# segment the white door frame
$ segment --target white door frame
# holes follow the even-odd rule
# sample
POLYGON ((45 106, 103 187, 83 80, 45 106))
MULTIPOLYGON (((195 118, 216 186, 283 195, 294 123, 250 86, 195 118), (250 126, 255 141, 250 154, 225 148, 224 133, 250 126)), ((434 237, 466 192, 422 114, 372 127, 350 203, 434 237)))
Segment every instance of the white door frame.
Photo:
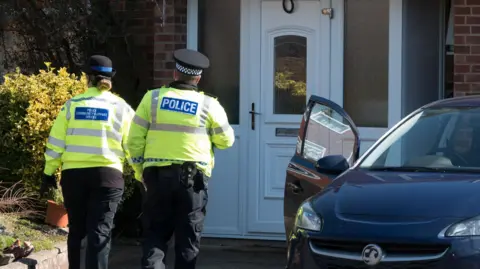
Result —
MULTIPOLYGON (((254 90, 261 88, 261 82, 260 73, 249 63, 255 63, 261 58, 260 51, 261 36, 252 36, 251 32, 259 34, 258 25, 252 24, 252 18, 260 18, 261 8, 255 8, 261 0, 241 0, 241 5, 240 74, 240 109, 239 114, 240 124, 233 126, 238 139, 240 138, 242 145, 240 155, 240 165, 247 169, 240 169, 239 196, 241 200, 239 207, 239 224, 242 234, 239 238, 285 240, 282 236, 272 236, 260 234, 256 235, 246 233, 249 195, 247 191, 249 184, 258 184, 258 182, 248 182, 251 173, 257 173, 248 169, 252 162, 258 163, 259 159, 253 160, 248 159, 250 141, 258 142, 259 136, 250 130, 249 104, 257 100, 259 92, 254 90)), ((403 0, 389 0, 390 4, 389 43, 389 75, 388 92, 389 98, 388 107, 388 127, 391 127, 402 118, 401 105, 398 100, 402 100, 402 32, 403 0)), ((331 47, 331 58, 340 59, 331 63, 331 71, 334 75, 330 79, 330 88, 343 89, 343 59, 344 27, 343 12, 336 12, 335 15, 340 23, 332 23, 331 41, 341 45, 331 47)), ((198 49, 198 0, 187 0, 187 48, 198 49)), ((343 105, 343 92, 332 91, 326 98, 343 105)), ((374 137, 363 137, 363 140, 375 140, 388 128, 382 129, 374 128, 378 135, 374 137)), ((326 0, 339 6, 332 7, 338 10, 344 8, 344 2, 336 0, 326 0)), ((360 133, 364 132, 371 133, 371 128, 360 128, 360 133)))

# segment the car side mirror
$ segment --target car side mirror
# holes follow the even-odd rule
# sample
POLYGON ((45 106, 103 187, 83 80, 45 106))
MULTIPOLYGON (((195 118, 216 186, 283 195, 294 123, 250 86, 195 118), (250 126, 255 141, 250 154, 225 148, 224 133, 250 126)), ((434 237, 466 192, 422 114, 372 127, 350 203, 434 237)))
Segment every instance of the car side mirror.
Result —
POLYGON ((329 155, 318 160, 316 164, 316 170, 321 173, 338 175, 344 172, 345 171, 349 168, 349 164, 345 157, 341 155, 329 155))

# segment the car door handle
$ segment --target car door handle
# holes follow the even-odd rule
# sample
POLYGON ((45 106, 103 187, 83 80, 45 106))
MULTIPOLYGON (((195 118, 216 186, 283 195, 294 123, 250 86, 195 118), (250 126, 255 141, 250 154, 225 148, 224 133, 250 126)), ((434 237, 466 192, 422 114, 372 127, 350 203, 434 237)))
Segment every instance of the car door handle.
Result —
POLYGON ((299 194, 297 193, 303 192, 303 188, 301 187, 300 182, 297 182, 293 183, 289 182, 288 184, 287 182, 287 186, 291 189, 294 194, 299 194))

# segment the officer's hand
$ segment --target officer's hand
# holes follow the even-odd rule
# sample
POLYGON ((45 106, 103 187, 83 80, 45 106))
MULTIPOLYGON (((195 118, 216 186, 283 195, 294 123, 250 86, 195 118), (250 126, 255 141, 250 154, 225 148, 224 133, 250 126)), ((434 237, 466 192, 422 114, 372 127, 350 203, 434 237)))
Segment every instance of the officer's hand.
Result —
POLYGON ((43 177, 42 182, 40 189, 40 197, 43 198, 46 192, 50 190, 52 188, 56 189, 58 188, 57 185, 56 180, 54 175, 45 175, 44 173, 43 177))

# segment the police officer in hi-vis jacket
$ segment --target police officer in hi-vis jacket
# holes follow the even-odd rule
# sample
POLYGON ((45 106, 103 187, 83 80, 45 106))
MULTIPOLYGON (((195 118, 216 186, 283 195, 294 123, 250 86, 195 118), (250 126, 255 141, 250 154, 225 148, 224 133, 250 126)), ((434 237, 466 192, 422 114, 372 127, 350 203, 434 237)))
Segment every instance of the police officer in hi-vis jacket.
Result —
POLYGON ((224 109, 216 99, 206 95, 197 88, 203 70, 209 66, 209 59, 197 51, 182 49, 175 51, 176 69, 174 73, 174 81, 168 86, 146 92, 137 110, 130 131, 128 145, 137 179, 143 180, 147 190, 143 214, 146 232, 143 248, 142 268, 165 269, 167 250, 167 243, 174 234, 175 237, 175 269, 195 268, 208 199, 207 184, 214 165, 214 155, 213 148, 224 149, 231 147, 234 142, 234 132, 230 126, 224 109))
POLYGON ((111 93, 112 84, 111 80, 115 73, 110 59, 104 56, 95 55, 91 57, 86 71, 88 75, 89 87, 85 93, 76 96, 66 102, 57 116, 50 133, 45 154, 46 163, 44 170, 44 177, 41 189, 41 195, 50 188, 57 188, 54 174, 60 166, 62 170, 61 185, 69 221, 68 248, 69 269, 80 269, 81 240, 87 237, 87 243, 85 267, 89 269, 108 269, 108 259, 110 248, 111 231, 118 204, 122 197, 124 189, 124 180, 122 174, 124 160, 130 157, 126 147, 126 143, 134 111, 123 99, 111 93))

